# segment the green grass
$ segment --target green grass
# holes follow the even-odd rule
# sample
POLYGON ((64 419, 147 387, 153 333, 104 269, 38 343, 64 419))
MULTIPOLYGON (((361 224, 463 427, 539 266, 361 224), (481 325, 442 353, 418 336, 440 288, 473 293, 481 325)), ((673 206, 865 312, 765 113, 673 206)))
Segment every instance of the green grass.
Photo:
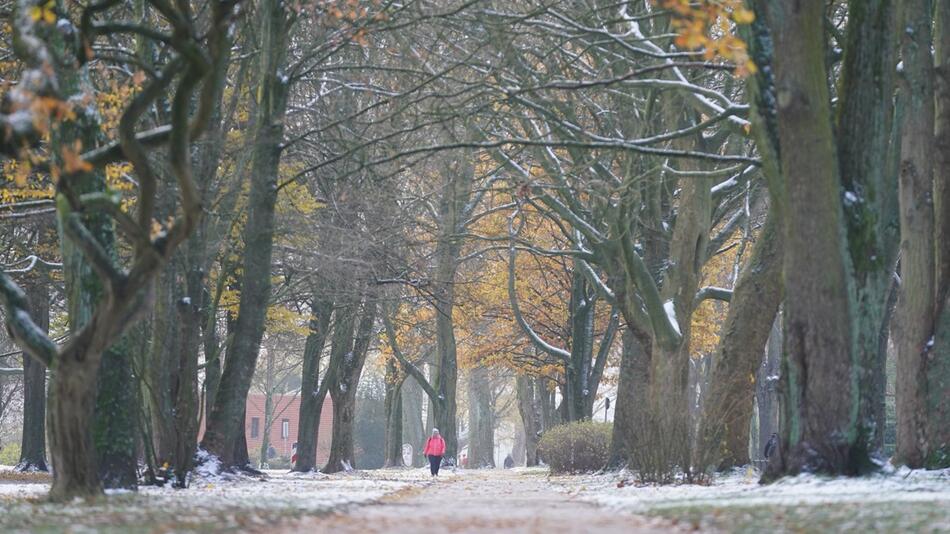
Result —
POLYGON ((40 498, 28 500, 0 502, 0 531, 12 533, 20 532, 59 533, 66 531, 87 532, 142 534, 164 532, 191 532, 195 533, 216 532, 241 532, 251 529, 259 530, 268 525, 274 525, 306 515, 320 515, 310 511, 305 512, 284 508, 278 509, 258 507, 219 506, 211 507, 195 503, 195 507, 171 506, 152 497, 141 495, 113 495, 88 502, 79 502, 64 504, 49 503, 40 498))
POLYGON ((649 510, 646 515, 657 516, 698 529, 712 529, 735 533, 785 532, 794 533, 824 533, 837 532, 860 533, 872 532, 915 533, 933 533, 950 531, 950 511, 939 502, 896 502, 892 503, 846 503, 793 505, 725 506, 688 506, 649 510))

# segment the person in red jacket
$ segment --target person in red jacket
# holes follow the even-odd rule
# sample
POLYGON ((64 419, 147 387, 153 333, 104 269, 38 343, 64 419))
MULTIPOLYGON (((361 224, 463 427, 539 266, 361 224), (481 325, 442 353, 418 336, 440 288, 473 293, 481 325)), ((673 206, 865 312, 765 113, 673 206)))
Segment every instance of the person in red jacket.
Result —
POLYGON ((445 452, 446 446, 445 442, 437 428, 434 428, 430 437, 427 441, 423 450, 423 454, 429 459, 430 465, 430 471, 432 476, 438 476, 442 458, 445 452))

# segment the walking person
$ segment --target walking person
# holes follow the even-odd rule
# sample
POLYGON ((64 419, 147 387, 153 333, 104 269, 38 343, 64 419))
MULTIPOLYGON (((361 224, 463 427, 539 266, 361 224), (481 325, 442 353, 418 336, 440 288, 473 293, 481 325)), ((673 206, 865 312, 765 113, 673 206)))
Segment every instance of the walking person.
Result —
POLYGON ((430 471, 432 476, 438 476, 442 458, 445 453, 446 446, 445 442, 437 428, 433 428, 431 436, 428 439, 423 450, 423 454, 429 459, 430 465, 430 471))

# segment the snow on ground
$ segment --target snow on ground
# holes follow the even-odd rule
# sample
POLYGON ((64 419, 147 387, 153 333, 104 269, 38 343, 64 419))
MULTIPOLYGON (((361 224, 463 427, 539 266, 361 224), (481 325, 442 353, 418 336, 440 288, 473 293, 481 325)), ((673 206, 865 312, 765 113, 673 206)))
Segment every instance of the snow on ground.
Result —
POLYGON ((759 474, 752 470, 734 472, 717 478, 708 486, 691 485, 645 486, 634 485, 635 477, 630 473, 625 472, 597 475, 562 477, 552 476, 551 480, 565 491, 579 498, 614 510, 641 513, 671 508, 708 506, 717 508, 771 505, 784 506, 832 504, 837 503, 895 503, 928 502, 938 506, 950 508, 950 469, 934 471, 900 469, 895 471, 859 478, 833 478, 805 475, 784 479, 772 484, 764 485, 758 483, 759 474))
POLYGON ((298 517, 315 515, 341 510, 349 506, 379 501, 384 496, 409 488, 429 485, 430 479, 427 469, 386 469, 371 471, 355 471, 330 475, 289 473, 285 471, 267 471, 262 477, 199 478, 193 481, 189 488, 180 490, 169 487, 142 486, 138 492, 109 491, 106 498, 89 503, 80 501, 66 506, 47 503, 42 499, 48 491, 49 483, 29 483, 0 481, 0 531, 19 531, 53 529, 81 524, 99 530, 135 528, 140 531, 164 531, 167 526, 178 532, 216 530, 251 529, 298 517))

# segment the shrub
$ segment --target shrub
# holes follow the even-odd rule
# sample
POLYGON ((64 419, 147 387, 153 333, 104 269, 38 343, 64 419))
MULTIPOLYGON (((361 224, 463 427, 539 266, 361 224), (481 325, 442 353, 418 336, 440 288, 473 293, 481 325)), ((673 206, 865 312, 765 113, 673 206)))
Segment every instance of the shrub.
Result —
POLYGON ((2 449, 0 449, 0 465, 10 466, 14 466, 19 462, 21 447, 20 443, 12 441, 2 445, 2 449))
POLYGON ((552 427, 543 433, 539 446, 539 454, 544 462, 548 464, 554 473, 569 473, 597 471, 605 467, 609 459, 611 428, 611 424, 588 421, 580 421, 552 427))

